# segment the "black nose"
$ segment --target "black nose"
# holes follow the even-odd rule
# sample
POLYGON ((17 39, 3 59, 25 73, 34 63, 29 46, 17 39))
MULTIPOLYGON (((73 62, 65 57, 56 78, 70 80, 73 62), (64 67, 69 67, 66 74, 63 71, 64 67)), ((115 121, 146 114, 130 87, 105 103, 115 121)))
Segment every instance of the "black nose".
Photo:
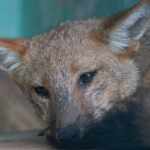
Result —
POLYGON ((60 129, 58 129, 56 133, 56 138, 58 141, 59 142, 65 145, 72 145, 74 143, 78 143, 80 140, 80 129, 78 127, 74 126, 70 126, 60 129))

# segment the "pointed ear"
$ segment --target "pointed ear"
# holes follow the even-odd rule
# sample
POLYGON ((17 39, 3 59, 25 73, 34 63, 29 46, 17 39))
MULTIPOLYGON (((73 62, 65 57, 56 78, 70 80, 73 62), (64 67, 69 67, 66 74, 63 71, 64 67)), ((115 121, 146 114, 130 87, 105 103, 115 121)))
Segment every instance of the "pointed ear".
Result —
POLYGON ((16 69, 22 62, 23 61, 24 61, 27 51, 28 40, 12 40, 4 39, 0 39, 0 69, 4 70, 5 71, 10 73, 16 69))
POLYGON ((117 16, 112 17, 105 21, 104 22, 103 26, 105 31, 107 31, 106 34, 106 40, 108 43, 113 52, 117 53, 115 54, 120 54, 125 53, 132 54, 132 52, 138 51, 140 40, 143 36, 147 30, 149 27, 150 29, 150 0, 141 0, 140 2, 129 10, 120 14, 117 16))

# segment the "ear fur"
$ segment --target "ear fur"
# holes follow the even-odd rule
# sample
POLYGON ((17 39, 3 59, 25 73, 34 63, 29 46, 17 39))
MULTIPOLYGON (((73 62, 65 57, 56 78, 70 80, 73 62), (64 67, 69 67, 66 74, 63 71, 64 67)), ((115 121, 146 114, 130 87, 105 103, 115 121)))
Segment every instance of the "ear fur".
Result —
POLYGON ((24 40, 12 40, 4 39, 0 39, 0 68, 5 71, 10 72, 11 72, 17 68, 21 63, 23 61, 23 57, 24 57, 27 51, 27 48, 25 46, 26 41, 24 40))
POLYGON ((103 23, 104 28, 107 32, 107 36, 106 38, 108 42, 110 47, 114 53, 119 54, 126 53, 128 49, 130 49, 131 46, 133 49, 133 51, 137 51, 139 42, 147 30, 150 25, 150 0, 141 0, 139 3, 127 11, 120 14, 120 15, 107 19, 109 20, 104 21, 104 25, 103 23))

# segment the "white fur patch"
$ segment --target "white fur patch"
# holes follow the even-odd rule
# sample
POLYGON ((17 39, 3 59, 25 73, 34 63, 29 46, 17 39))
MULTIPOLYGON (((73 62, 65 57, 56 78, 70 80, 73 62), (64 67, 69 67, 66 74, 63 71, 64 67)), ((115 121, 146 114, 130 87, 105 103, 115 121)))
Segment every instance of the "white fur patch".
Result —
POLYGON ((129 40, 128 31, 126 29, 118 28, 120 29, 116 29, 110 36, 110 46, 113 52, 118 53, 122 52, 122 50, 123 50, 129 46, 129 40))
POLYGON ((120 95, 122 99, 131 95, 135 92, 138 86, 139 82, 139 71, 138 69, 132 60, 131 59, 128 63, 128 65, 124 65, 120 64, 120 68, 122 69, 122 81, 123 83, 121 87, 120 88, 120 93, 121 91, 120 95))
POLYGON ((20 59, 17 53, 14 52, 9 49, 4 47, 0 47, 0 68, 3 70, 11 72, 12 71, 17 68, 20 64, 20 59))

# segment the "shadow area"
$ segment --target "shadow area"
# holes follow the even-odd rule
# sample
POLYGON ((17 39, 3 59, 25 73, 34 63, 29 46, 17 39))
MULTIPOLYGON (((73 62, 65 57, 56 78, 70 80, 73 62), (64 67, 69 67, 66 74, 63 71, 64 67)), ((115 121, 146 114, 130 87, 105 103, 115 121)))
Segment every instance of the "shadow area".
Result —
POLYGON ((58 149, 71 150, 95 149, 96 150, 137 150, 146 150, 150 149, 150 147, 145 147, 142 142, 140 138, 140 134, 135 122, 135 112, 134 108, 139 109, 134 105, 136 104, 130 104, 128 107, 128 112, 115 111, 109 112, 105 118, 100 122, 96 122, 91 124, 92 125, 87 126, 87 130, 85 133, 83 138, 77 141, 64 141, 61 143, 57 142, 56 140, 51 137, 47 137, 50 144, 55 145, 58 149))

